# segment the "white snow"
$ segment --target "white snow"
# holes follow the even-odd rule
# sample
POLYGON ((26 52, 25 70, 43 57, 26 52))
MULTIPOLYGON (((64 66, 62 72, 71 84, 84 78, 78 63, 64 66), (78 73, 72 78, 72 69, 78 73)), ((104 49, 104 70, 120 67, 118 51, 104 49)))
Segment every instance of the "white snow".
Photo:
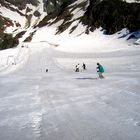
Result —
POLYGON ((73 140, 75 139, 80 140, 82 139, 87 140, 91 139, 98 140, 121 140, 123 139, 130 140, 134 139, 139 140, 140 135, 139 130, 140 132, 140 100, 139 88, 140 74, 139 70, 140 68, 140 47, 135 48, 132 46, 128 46, 124 39, 118 39, 119 34, 108 36, 103 35, 99 28, 88 36, 83 34, 80 36, 70 35, 66 34, 54 35, 56 28, 54 27, 47 27, 45 28, 39 29, 32 43, 24 44, 24 49, 20 45, 18 48, 5 50, 0 52, 1 62, 7 61, 7 56, 12 55, 16 58, 16 65, 6 64, 4 63, 0 64, 0 85, 1 89, 0 94, 0 139, 11 140, 19 139, 29 140, 34 139, 42 140, 47 139, 60 139, 73 140), (105 67, 104 80, 97 79, 96 66, 96 62, 100 62, 105 67), (75 73, 75 65, 80 62, 80 72, 75 73), (81 66, 83 62, 87 65, 87 70, 83 71, 81 66), (56 47, 50 43, 60 45, 56 47), (47 68, 49 72, 45 72, 47 68))
POLYGON ((77 9, 72 12, 72 13, 74 16, 73 20, 78 18, 84 15, 85 12, 82 10, 80 9, 82 8, 77 8, 77 9))
POLYGON ((84 34, 86 27, 80 24, 72 34, 69 34, 70 30, 74 25, 78 25, 78 21, 72 24, 69 29, 61 34, 55 35, 58 25, 62 24, 63 20, 54 25, 38 29, 31 43, 26 43, 22 44, 23 40, 34 30, 30 27, 25 35, 20 40, 20 45, 16 48, 0 51, 0 139, 3 140, 81 140, 140 140, 140 93, 140 45, 128 45, 126 38, 119 38, 129 31, 125 29, 113 35, 108 36, 103 34, 101 28, 89 33, 89 35, 84 34), (104 79, 98 79, 98 75, 96 72, 96 64, 97 62, 101 63, 105 67, 104 79), (75 66, 79 63, 80 65, 80 72, 75 72, 75 66), (83 61, 86 65, 88 70, 82 70, 82 65, 83 61), (45 72, 47 68, 49 72, 45 72))
POLYGON ((83 2, 87 2, 87 0, 78 0, 71 5, 73 5, 77 4, 77 5, 83 2))
MULTIPOLYGON (((25 26, 25 24, 26 18, 23 16, 22 16, 16 12, 14 12, 4 7, 0 7, 0 11, 3 13, 0 13, 0 15, 4 16, 5 17, 10 18, 10 20, 15 21, 18 23, 23 27, 25 26)), ((9 28, 7 28, 6 32, 10 33, 9 32, 11 33, 15 28, 14 26, 11 31, 11 27, 9 28)))
POLYGON ((140 1, 134 0, 123 0, 129 3, 134 3, 132 2, 140 3, 140 1))
POLYGON ((58 49, 62 51, 69 52, 106 52, 119 50, 126 49, 130 48, 133 49, 132 45, 131 47, 127 45, 125 40, 124 39, 117 39, 125 33, 123 32, 128 32, 125 30, 121 31, 121 34, 117 34, 110 36, 103 35, 103 34, 100 28, 94 31, 93 34, 91 31, 90 35, 87 35, 83 32, 85 32, 86 27, 83 27, 83 25, 79 24, 75 31, 71 34, 69 34, 69 30, 75 23, 73 23, 69 28, 69 29, 64 32, 63 33, 59 35, 55 35, 56 29, 57 29, 54 25, 51 27, 44 27, 38 30, 33 39, 32 42, 40 41, 44 41, 48 42, 52 44, 57 44, 59 45, 58 49), (100 43, 103 42, 105 43, 100 43))

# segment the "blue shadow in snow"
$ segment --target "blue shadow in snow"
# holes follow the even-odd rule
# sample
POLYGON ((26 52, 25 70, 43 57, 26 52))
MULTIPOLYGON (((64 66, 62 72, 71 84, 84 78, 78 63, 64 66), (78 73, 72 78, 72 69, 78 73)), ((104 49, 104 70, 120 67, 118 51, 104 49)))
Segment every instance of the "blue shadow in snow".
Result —
POLYGON ((76 78, 74 79, 81 80, 97 80, 98 78, 87 77, 83 77, 81 78, 76 78))

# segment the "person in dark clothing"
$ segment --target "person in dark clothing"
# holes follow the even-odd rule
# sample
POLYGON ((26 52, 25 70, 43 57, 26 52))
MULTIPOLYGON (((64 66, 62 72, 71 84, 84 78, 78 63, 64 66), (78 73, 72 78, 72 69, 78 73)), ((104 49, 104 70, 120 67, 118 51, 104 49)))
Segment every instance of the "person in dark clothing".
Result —
POLYGON ((80 65, 78 63, 76 66, 75 72, 79 72, 79 69, 80 65))
POLYGON ((97 69, 96 67, 97 71, 97 72, 99 76, 99 78, 104 78, 104 76, 102 74, 104 73, 104 69, 102 65, 99 63, 97 63, 97 69))
POLYGON ((86 66, 84 62, 82 66, 84 70, 86 70, 86 66))

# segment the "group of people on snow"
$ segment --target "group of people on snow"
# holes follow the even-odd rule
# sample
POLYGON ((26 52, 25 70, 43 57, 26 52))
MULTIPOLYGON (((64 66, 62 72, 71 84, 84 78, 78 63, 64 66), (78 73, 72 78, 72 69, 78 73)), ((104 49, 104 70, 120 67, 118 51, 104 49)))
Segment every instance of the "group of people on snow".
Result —
MULTIPOLYGON (((80 66, 79 62, 75 67, 75 69, 76 67, 75 72, 79 72, 80 66)), ((82 67, 85 71, 86 70, 86 66, 84 62, 83 64, 82 67)))
MULTIPOLYGON (((101 77, 101 79, 105 77, 103 75, 104 71, 104 67, 99 63, 97 63, 97 65, 96 69, 99 76, 100 79, 101 77)), ((80 66, 79 62, 75 67, 75 72, 79 72, 80 66)), ((86 70, 86 66, 84 62, 82 65, 82 67, 85 71, 86 70)))
MULTIPOLYGON (((96 68, 99 78, 102 79, 105 77, 103 75, 104 71, 104 67, 99 63, 97 63, 97 67, 96 68)), ((80 64, 78 63, 75 67, 75 72, 79 72, 80 70, 80 64)), ((84 70, 88 69, 86 68, 86 64, 84 62, 82 65, 83 70, 84 70)), ((46 72, 48 72, 48 69, 46 69, 46 72)))

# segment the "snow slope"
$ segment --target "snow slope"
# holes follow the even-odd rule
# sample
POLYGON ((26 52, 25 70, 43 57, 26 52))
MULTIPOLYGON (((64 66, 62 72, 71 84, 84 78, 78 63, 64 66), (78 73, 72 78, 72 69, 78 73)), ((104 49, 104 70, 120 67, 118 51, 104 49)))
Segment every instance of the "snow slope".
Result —
MULTIPOLYGON (((139 73, 140 65, 139 61, 140 59, 140 47, 129 46, 123 42, 119 42, 121 47, 125 44, 127 48, 117 50, 118 44, 114 36, 107 39, 114 39, 108 48, 108 51, 97 51, 94 44, 86 45, 91 49, 87 50, 82 46, 83 42, 81 38, 81 48, 77 45, 69 52, 70 48, 66 49, 65 42, 59 41, 59 39, 63 39, 65 38, 53 39, 53 43, 60 43, 59 46, 55 47, 42 40, 42 42, 37 41, 27 44, 28 48, 23 48, 24 56, 19 57, 24 63, 18 63, 19 66, 12 73, 6 74, 1 72, 0 77, 0 85, 1 89, 0 94, 0 139, 5 140, 29 140, 33 139, 40 140, 61 140, 59 139, 68 140, 92 140, 90 139, 99 140, 139 140, 140 136, 140 91, 139 83, 140 79, 140 71, 139 73), (97 61, 104 65, 105 69, 104 80, 97 79, 96 66, 97 61), (85 62, 87 66, 87 70, 85 71, 81 69, 79 73, 74 72, 76 63, 81 63, 85 62), (46 73, 46 69, 50 70, 46 73)), ((97 40, 100 40, 100 46, 104 44, 104 47, 107 47, 103 39, 98 36, 97 40)), ((74 44, 74 37, 70 44, 74 44)), ((10 65, 10 68, 15 67, 14 65, 10 65)), ((84 36, 86 41, 89 39, 84 36)), ((14 56, 17 54, 14 50, 14 56)))
POLYGON ((138 0, 139 1, 135 0, 123 0, 129 3, 134 3, 132 2, 140 3, 140 1, 138 0))
MULTIPOLYGON (((127 36, 123 38, 121 37, 128 31, 124 30, 110 36, 105 36, 100 28, 86 36, 83 32, 87 29, 76 20, 66 31, 59 35, 55 35, 58 26, 62 24, 63 20, 51 26, 38 29, 31 43, 25 44, 21 44, 17 48, 0 51, 0 125, 0 139, 3 140, 140 140, 140 90, 139 84, 140 86, 140 61, 140 45, 131 45, 126 42, 127 36), (98 76, 96 72, 96 63, 99 62, 105 67, 104 79, 98 79, 98 76), (80 68, 80 72, 76 73, 75 70, 75 65, 78 63, 82 64, 84 62, 87 66, 87 71, 80 68), (78 25, 75 31, 69 34, 70 30, 74 25, 78 25), (45 72, 47 68, 49 72, 45 72)), ((33 29, 29 28, 26 34, 20 39, 20 43, 24 40, 33 29)), ((78 10, 73 12, 76 14, 73 18, 74 19, 84 13, 78 10)))

